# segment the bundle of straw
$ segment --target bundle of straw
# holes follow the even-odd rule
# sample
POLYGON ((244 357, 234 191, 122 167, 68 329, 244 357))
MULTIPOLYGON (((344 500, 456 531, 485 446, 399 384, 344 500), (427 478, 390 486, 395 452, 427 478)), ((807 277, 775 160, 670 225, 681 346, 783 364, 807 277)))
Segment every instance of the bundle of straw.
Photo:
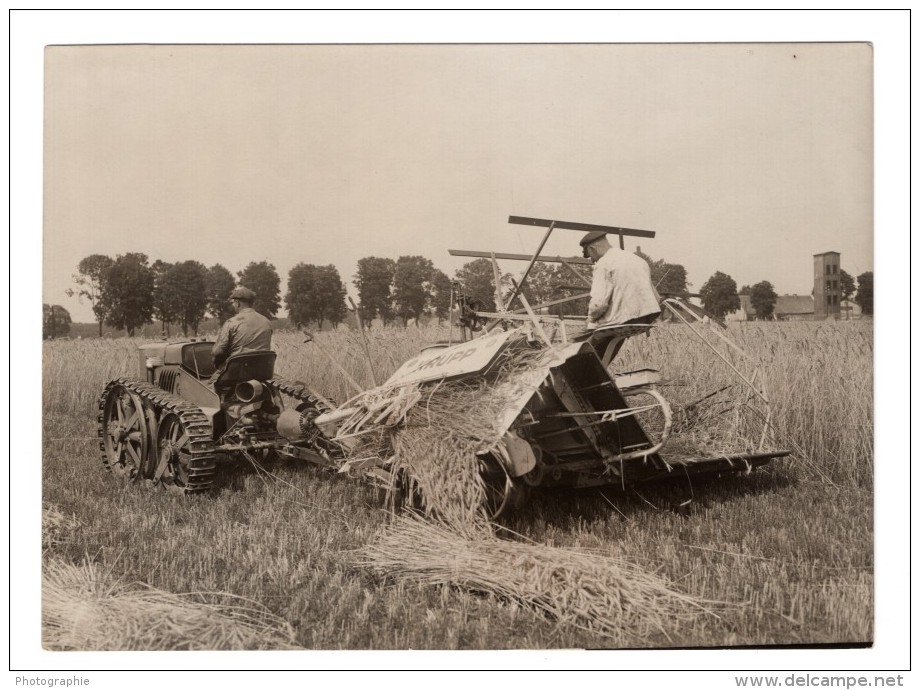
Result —
POLYGON ((407 428, 393 435, 392 442, 396 453, 394 469, 406 478, 408 491, 404 499, 407 505, 417 505, 428 514, 437 515, 442 519, 463 524, 485 519, 486 489, 480 470, 481 461, 476 454, 476 440, 459 436, 442 427, 441 433, 423 428, 407 428))
POLYGON ((448 584, 479 592, 490 593, 549 615, 563 625, 569 625, 606 636, 615 644, 656 633, 666 636, 665 624, 672 628, 674 619, 689 619, 702 614, 714 615, 708 603, 676 591, 664 580, 628 562, 584 550, 551 547, 544 545, 498 539, 487 524, 448 525, 443 522, 425 521, 415 514, 395 518, 377 540, 362 551, 359 564, 383 575, 396 576, 431 585, 448 584))
POLYGON ((44 648, 51 650, 150 650, 157 651, 172 650, 289 649, 296 648, 293 629, 290 625, 254 602, 225 594, 174 594, 141 585, 130 587, 118 581, 96 564, 76 565, 54 560, 45 563, 42 582, 42 615, 44 648), (208 599, 223 600, 230 598, 238 603, 208 603, 208 599))
POLYGON ((505 352, 490 376, 429 384, 421 389, 417 403, 406 413, 403 425, 382 434, 369 434, 351 453, 358 458, 368 455, 392 458, 390 471, 405 478, 408 484, 406 503, 419 506, 428 514, 435 514, 447 521, 465 523, 485 518, 487 492, 482 475, 483 455, 496 452, 506 430, 501 423, 507 408, 521 393, 514 383, 522 374, 539 366, 543 351, 526 348, 512 348, 505 352))

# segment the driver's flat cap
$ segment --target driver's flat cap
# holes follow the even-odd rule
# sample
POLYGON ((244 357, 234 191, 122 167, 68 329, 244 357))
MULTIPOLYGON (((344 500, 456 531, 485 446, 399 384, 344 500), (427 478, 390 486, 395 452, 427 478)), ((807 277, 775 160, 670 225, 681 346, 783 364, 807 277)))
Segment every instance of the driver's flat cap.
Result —
POLYGON ((256 293, 245 287, 237 287, 231 292, 230 299, 238 299, 249 302, 255 301, 256 293))

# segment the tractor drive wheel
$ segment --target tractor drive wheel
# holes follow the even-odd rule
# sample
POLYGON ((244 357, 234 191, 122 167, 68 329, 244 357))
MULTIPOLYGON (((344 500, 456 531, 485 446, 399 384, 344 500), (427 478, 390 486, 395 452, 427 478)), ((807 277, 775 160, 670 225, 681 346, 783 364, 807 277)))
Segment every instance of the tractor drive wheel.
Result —
POLYGON ((195 447, 203 440, 203 432, 186 423, 179 414, 171 412, 164 415, 159 423, 156 445, 156 466, 152 479, 154 485, 161 485, 171 491, 178 493, 189 493, 202 491, 210 487, 214 472, 215 464, 214 457, 195 447))
POLYGON ((141 397, 121 384, 114 384, 107 389, 100 402, 99 429, 100 447, 103 452, 103 464, 114 474, 130 481, 134 481, 144 477, 150 471, 151 451, 150 415, 141 397))

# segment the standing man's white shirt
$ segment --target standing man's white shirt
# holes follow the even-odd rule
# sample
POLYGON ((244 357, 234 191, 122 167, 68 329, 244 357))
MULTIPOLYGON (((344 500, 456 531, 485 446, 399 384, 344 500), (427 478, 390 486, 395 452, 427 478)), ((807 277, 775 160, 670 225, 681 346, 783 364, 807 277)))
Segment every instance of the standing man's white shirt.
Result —
POLYGON ((651 281, 650 269, 647 262, 639 256, 619 249, 612 248, 598 259, 594 267, 590 300, 588 310, 587 329, 609 324, 621 324, 630 320, 660 312, 658 295, 651 281))

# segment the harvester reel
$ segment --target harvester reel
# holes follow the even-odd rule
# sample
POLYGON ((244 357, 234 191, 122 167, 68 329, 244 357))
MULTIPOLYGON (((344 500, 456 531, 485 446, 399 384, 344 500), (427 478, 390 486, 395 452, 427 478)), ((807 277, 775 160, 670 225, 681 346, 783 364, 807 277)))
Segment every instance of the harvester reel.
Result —
POLYGON ((140 397, 122 385, 117 384, 110 387, 104 394, 100 403, 99 434, 101 438, 100 447, 103 452, 103 463, 115 475, 134 481, 144 477, 149 470, 150 458, 150 414, 140 397))

